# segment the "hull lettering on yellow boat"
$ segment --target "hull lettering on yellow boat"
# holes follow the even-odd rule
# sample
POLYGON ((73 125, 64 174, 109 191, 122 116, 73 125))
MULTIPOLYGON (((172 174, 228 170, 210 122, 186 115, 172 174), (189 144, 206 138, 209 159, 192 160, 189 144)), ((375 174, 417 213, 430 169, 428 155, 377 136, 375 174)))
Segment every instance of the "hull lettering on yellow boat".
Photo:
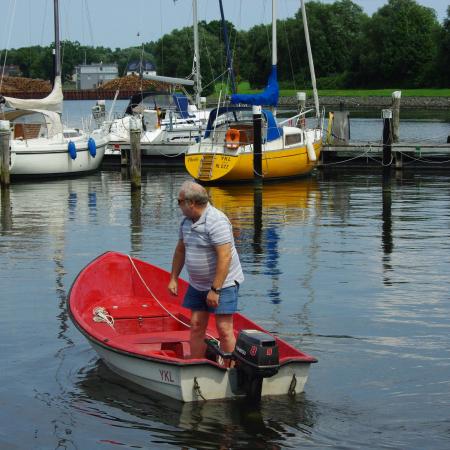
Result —
MULTIPOLYGON (((195 179, 206 182, 211 181, 231 181, 250 180, 254 178, 255 174, 253 168, 253 152, 238 153, 235 155, 228 155, 217 153, 206 153, 186 154, 185 161, 186 168, 191 176, 195 179)), ((267 179, 292 177, 305 175, 311 172, 315 166, 315 162, 310 160, 305 146, 295 148, 269 151, 264 152, 262 158, 262 176, 267 179)), ((317 159, 319 158, 321 149, 321 142, 313 144, 317 159)))

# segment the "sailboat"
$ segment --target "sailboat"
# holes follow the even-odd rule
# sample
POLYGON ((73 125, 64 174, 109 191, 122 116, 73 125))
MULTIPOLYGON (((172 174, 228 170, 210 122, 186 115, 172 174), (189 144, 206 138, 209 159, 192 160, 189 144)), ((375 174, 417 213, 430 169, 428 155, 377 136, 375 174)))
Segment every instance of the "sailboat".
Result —
POLYGON ((104 123, 109 133, 109 143, 107 149, 107 155, 117 155, 130 150, 130 126, 135 123, 135 118, 142 124, 141 139, 140 143, 142 156, 149 162, 155 162, 171 164, 177 156, 183 158, 187 147, 197 141, 204 131, 209 117, 209 112, 203 106, 203 102, 201 82, 197 8, 197 0, 193 0, 194 68, 193 67, 194 80, 154 75, 146 75, 145 79, 156 81, 167 86, 169 92, 146 92, 137 94, 131 98, 123 117, 104 123), (195 99, 191 101, 190 96, 185 92, 185 87, 194 87, 195 93, 195 99), (176 90, 181 88, 183 93, 177 93, 176 90))
POLYGON ((61 119, 63 108, 63 97, 61 75, 60 41, 59 36, 59 5, 58 0, 54 0, 55 56, 55 74, 53 90, 47 97, 40 99, 21 99, 5 96, 0 96, 0 103, 11 109, 0 113, 1 120, 7 120, 11 122, 10 156, 10 176, 62 176, 88 173, 97 170, 101 164, 107 142, 107 135, 100 129, 87 133, 79 129, 64 127, 61 119))
MULTIPOLYGON (((123 116, 114 120, 105 122, 104 127, 109 134, 109 140, 106 155, 119 155, 122 151, 129 152, 130 148, 130 129, 137 118, 141 128, 141 138, 140 142, 142 155, 146 160, 157 159, 169 163, 178 156, 183 157, 187 146, 195 142, 201 135, 205 129, 208 118, 209 112, 204 109, 200 109, 190 102, 188 96, 177 92, 153 92, 149 91, 132 96, 123 116)), ((186 84, 190 81, 171 77, 151 76, 151 79, 164 79, 165 84, 175 86, 186 84)))
POLYGON ((321 123, 312 60, 307 32, 306 13, 302 0, 302 10, 308 49, 309 61, 315 96, 317 126, 310 128, 306 128, 306 113, 311 111, 301 111, 295 116, 278 123, 272 110, 260 108, 266 106, 276 108, 279 94, 277 78, 276 11, 276 0, 272 0, 272 68, 266 89, 261 93, 253 95, 233 94, 229 105, 221 106, 211 111, 205 133, 202 139, 188 148, 185 158, 186 169, 192 177, 202 183, 229 182, 252 180, 256 175, 265 179, 275 179, 308 175, 315 167, 321 151, 323 128, 321 123), (262 125, 262 162, 261 173, 255 173, 254 161, 254 134, 253 109, 261 115, 262 125))

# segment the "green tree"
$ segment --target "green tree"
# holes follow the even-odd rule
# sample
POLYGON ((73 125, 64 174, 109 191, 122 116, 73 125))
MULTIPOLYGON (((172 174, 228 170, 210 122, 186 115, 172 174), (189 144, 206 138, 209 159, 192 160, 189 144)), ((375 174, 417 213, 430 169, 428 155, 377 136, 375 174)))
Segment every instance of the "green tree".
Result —
MULTIPOLYGON (((154 50, 155 57, 158 73, 163 75, 184 78, 192 74, 194 52, 193 37, 193 31, 192 27, 186 27, 180 30, 175 30, 170 33, 165 35, 155 43, 154 50)), ((219 35, 220 35, 218 27, 214 24, 210 27, 204 22, 199 22, 200 63, 203 91, 203 95, 208 95, 213 92, 214 86, 214 80, 223 72, 225 56, 219 35)))
POLYGON ((365 30, 364 44, 359 57, 359 81, 366 86, 387 87, 423 87, 430 83, 428 76, 436 56, 437 48, 435 37, 440 28, 434 10, 420 5, 415 0, 389 0, 388 4, 379 9, 372 17, 365 30))
POLYGON ((439 35, 438 53, 434 70, 436 83, 438 86, 447 88, 450 87, 450 6, 448 6, 447 11, 447 18, 444 20, 443 27, 439 35))
MULTIPOLYGON (((369 18, 363 11, 361 7, 349 0, 339 0, 332 4, 325 4, 318 1, 309 1, 306 5, 309 32, 316 73, 319 78, 337 74, 344 73, 351 68, 362 39, 362 31, 369 18)), ((310 76, 302 16, 300 8, 294 18, 277 21, 278 77, 281 82, 307 87, 310 83, 310 76)), ((270 70, 271 60, 271 25, 257 25, 241 36, 244 43, 244 56, 240 59, 246 61, 247 67, 241 67, 242 78, 248 79, 253 87, 261 87, 265 85, 270 70)))
POLYGON ((271 64, 272 60, 271 56, 270 27, 266 25, 258 25, 241 34, 241 39, 243 42, 237 65, 236 63, 235 69, 239 68, 238 73, 240 78, 248 80, 253 88, 261 88, 266 85, 271 68, 271 64))

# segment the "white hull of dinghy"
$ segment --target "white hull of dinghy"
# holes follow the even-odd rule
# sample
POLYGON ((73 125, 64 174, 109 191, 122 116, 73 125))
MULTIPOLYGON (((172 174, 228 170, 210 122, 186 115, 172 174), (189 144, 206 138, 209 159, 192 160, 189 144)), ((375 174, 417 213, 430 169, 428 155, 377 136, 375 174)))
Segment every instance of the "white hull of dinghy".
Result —
MULTIPOLYGON (((183 365, 165 363, 163 360, 159 361, 141 358, 133 355, 111 350, 90 340, 91 345, 103 361, 107 364, 109 368, 119 375, 147 389, 180 401, 187 402, 218 399, 229 399, 237 396, 233 391, 232 386, 236 381, 237 373, 236 369, 229 369, 225 370, 208 363, 190 364, 183 365)), ((262 388, 262 396, 271 396, 302 393, 307 380, 310 363, 296 361, 282 365, 277 374, 270 378, 264 378, 262 388)))

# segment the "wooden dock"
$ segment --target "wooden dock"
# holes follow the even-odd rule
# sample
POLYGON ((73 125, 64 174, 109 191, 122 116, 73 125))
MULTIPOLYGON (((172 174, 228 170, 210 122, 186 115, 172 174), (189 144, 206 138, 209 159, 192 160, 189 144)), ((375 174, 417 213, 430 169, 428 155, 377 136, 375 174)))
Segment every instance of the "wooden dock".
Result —
MULTIPOLYGON (((389 165, 398 170, 411 168, 430 169, 440 169, 450 167, 450 143, 443 144, 426 142, 401 142, 391 144, 391 151, 392 157, 389 165)), ((383 142, 351 142, 347 144, 340 144, 324 145, 318 167, 323 168, 337 168, 341 167, 352 168, 371 167, 378 166, 381 168, 387 165, 383 163, 383 142)))

